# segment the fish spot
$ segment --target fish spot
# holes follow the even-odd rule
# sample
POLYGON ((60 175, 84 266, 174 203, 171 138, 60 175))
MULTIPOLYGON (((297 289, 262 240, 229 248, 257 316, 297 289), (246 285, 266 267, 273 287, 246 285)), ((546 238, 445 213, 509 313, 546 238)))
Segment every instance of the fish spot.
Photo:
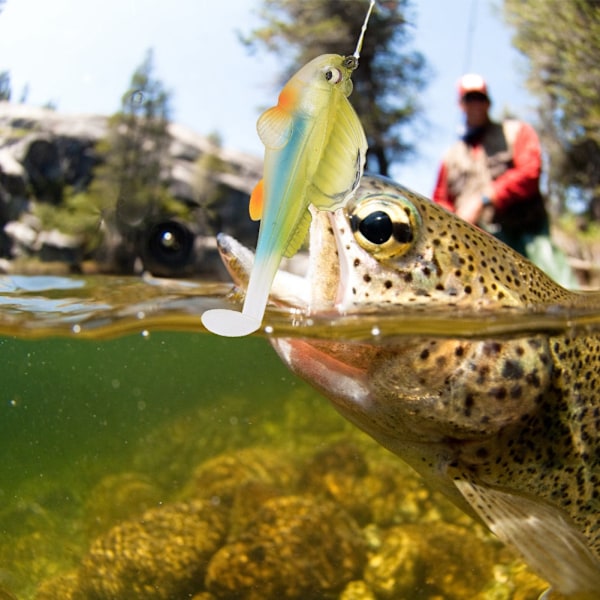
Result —
POLYGON ((502 344, 496 341, 492 341, 484 344, 483 351, 486 356, 494 355, 499 353, 502 349, 502 344))
POLYGON ((523 378, 524 374, 523 368, 519 362, 514 360, 507 359, 504 362, 502 370, 502 376, 508 379, 513 380, 517 380, 523 378))
POLYGON ((541 386, 541 381, 539 377, 536 372, 530 372, 532 373, 528 373, 525 377, 525 380, 529 386, 530 386, 537 389, 541 386))
POLYGON ((489 457, 489 452, 487 448, 481 447, 479 448, 478 448, 476 452, 476 456, 481 459, 484 459, 489 457))
POLYGON ((510 397, 513 399, 518 399, 522 397, 522 388, 519 384, 510 389, 510 397))
POLYGON ((494 387, 490 389, 489 394, 489 395, 497 400, 504 400, 507 396, 507 391, 505 387, 501 386, 499 387, 494 387))
POLYGON ((471 416, 473 405, 474 407, 475 401, 473 395, 469 394, 465 397, 464 406, 464 413, 466 417, 471 416))

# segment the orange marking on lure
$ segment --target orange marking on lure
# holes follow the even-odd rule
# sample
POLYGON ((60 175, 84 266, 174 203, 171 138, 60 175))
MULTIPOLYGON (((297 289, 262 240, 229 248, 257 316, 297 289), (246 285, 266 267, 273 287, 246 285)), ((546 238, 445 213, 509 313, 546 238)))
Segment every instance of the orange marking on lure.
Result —
POLYGON ((298 97, 298 93, 290 85, 286 85, 283 89, 279 95, 278 100, 278 107, 287 111, 292 111, 295 107, 297 103, 298 97))
POLYGON ((264 204, 264 179, 261 179, 256 185, 251 194, 249 206, 249 210, 250 218, 254 221, 260 220, 262 216, 264 204))

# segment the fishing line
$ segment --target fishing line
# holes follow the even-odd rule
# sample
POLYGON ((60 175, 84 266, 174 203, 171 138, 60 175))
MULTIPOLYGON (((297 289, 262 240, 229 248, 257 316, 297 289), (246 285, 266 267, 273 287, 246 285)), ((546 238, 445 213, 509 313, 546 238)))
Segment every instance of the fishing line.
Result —
POLYGON ((376 2, 375 0, 370 0, 370 4, 363 23, 355 51, 353 56, 356 60, 357 65, 359 59, 362 48, 364 38, 371 13, 376 2))
POLYGON ((477 17, 477 0, 472 0, 469 11, 464 58, 462 74, 467 73, 470 71, 473 41, 477 17))

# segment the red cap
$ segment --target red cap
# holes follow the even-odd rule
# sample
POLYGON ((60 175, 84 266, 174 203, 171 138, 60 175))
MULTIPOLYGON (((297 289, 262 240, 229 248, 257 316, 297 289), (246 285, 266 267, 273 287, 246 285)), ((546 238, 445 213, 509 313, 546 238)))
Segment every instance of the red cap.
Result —
POLYGON ((470 73, 464 75, 460 78, 458 83, 459 99, 462 99, 467 93, 479 93, 484 95, 489 100, 488 90, 486 82, 483 77, 477 74, 470 73))

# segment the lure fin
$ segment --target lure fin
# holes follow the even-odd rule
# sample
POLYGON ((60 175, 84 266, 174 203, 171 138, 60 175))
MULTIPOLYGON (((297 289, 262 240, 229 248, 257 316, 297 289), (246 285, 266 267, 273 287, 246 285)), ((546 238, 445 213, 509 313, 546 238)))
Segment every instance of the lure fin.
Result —
POLYGON ((274 106, 262 113, 257 122, 257 131, 260 139, 266 148, 274 150, 278 150, 286 146, 291 137, 293 129, 293 118, 291 114, 278 106, 274 106))
POLYGON ((573 594, 585 597, 590 593, 600 589, 600 561, 592 554, 583 537, 570 521, 569 517, 558 508, 536 499, 493 488, 462 472, 454 478, 454 483, 464 497, 479 516, 486 524, 501 540, 517 549, 533 569, 550 582, 557 592, 567 595, 573 594))
POLYGON ((336 119, 327 140, 317 169, 313 177, 309 201, 320 209, 333 210, 339 207, 354 190, 358 185, 364 169, 367 147, 367 141, 361 124, 354 110, 345 98, 338 108, 336 119))
POLYGON ((261 220, 264 206, 264 179, 261 179, 256 185, 253 190, 250 197, 249 208, 249 212, 250 218, 255 221, 261 220))
POLYGON ((287 258, 293 257, 300 248, 305 240, 309 230, 312 217, 310 211, 307 209, 299 221, 290 240, 284 252, 284 256, 287 258))

